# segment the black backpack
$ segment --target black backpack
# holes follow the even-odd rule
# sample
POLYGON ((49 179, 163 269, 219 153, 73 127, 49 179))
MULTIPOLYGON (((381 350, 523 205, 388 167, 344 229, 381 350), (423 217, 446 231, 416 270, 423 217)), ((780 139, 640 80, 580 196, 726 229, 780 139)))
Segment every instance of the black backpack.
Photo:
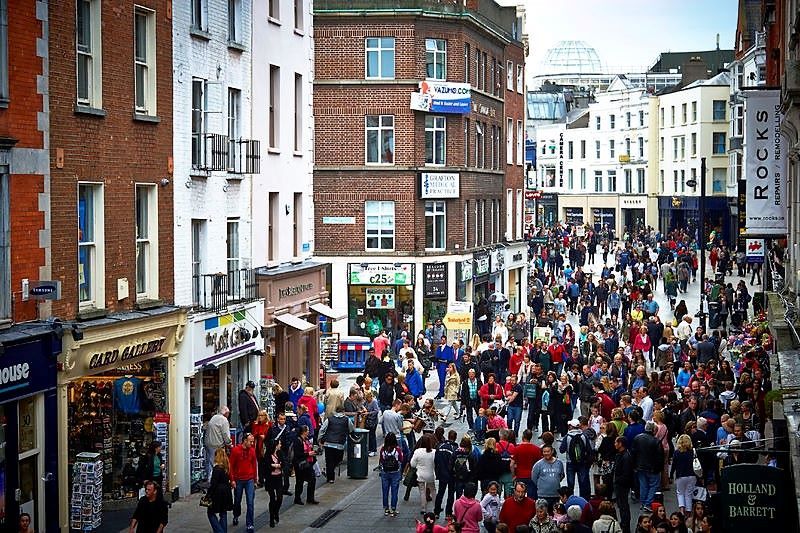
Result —
POLYGON ((457 453, 454 458, 454 462, 453 471, 455 479, 459 481, 468 481, 471 477, 471 472, 469 460, 469 455, 462 453, 457 453))
POLYGON ((382 472, 398 472, 400 469, 400 463, 398 459, 397 447, 391 452, 382 451, 381 456, 381 460, 380 464, 382 472))
POLYGON ((592 463, 592 452, 588 442, 588 438, 582 433, 571 437, 568 447, 568 456, 571 462, 583 465, 592 463))

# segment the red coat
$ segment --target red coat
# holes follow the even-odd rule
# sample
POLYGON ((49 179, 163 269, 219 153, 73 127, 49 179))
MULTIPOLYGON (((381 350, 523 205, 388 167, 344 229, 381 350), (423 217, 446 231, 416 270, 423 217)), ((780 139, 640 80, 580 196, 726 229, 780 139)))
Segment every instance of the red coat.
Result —
POLYGON ((651 348, 651 343, 650 339, 647 334, 637 334, 634 339, 633 346, 633 351, 641 350, 644 355, 648 354, 651 348))
POLYGON ((319 418, 318 403, 316 399, 312 396, 302 395, 298 401, 298 407, 301 405, 307 405, 309 415, 311 419, 312 425, 312 429, 316 430, 317 426, 317 422, 319 418))
POLYGON ((490 398, 489 383, 485 383, 479 388, 478 394, 481 399, 481 407, 485 409, 489 407, 490 403, 497 399, 503 398, 504 394, 503 387, 496 383, 494 385, 494 390, 493 394, 494 398, 490 398))
POLYGON ((521 366, 524 361, 524 357, 521 351, 517 351, 511 355, 509 363, 509 375, 517 375, 518 372, 521 366))

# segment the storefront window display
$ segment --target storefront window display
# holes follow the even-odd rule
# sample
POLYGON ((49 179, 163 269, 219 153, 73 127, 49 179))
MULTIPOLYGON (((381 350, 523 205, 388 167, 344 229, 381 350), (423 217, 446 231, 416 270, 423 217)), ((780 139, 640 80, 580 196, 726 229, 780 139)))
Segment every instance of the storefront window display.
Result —
POLYGON ((78 378, 70 382, 67 388, 68 402, 68 432, 69 460, 71 466, 79 453, 89 451, 100 452, 103 462, 103 499, 119 500, 138 497, 138 489, 141 483, 140 466, 151 442, 155 440, 154 415, 167 411, 167 375, 165 358, 156 358, 131 364, 89 377, 78 378))
POLYGON ((373 338, 379 334, 381 330, 385 329, 392 335, 403 330, 413 331, 413 286, 369 286, 349 285, 349 331, 351 335, 361 335, 373 338))

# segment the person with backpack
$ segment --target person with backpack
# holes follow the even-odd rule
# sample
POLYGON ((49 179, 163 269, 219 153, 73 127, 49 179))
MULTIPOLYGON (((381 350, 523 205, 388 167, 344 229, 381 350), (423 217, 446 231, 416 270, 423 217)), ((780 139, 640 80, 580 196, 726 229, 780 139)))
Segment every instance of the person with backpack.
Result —
POLYGON ((566 454, 567 460, 566 468, 567 486, 574 487, 575 478, 577 475, 580 495, 587 500, 591 495, 591 489, 589 472, 593 461, 593 447, 590 439, 586 434, 588 427, 588 419, 582 416, 578 419, 569 421, 570 430, 562 441, 559 450, 562 454, 566 454))
POLYGON ((447 497, 445 509, 446 516, 451 516, 453 507, 454 497, 453 456, 458 447, 456 441, 458 433, 454 430, 449 430, 447 439, 437 446, 434 461, 435 476, 438 483, 438 488, 434 505, 434 513, 438 518, 441 514, 442 510, 442 503, 446 491, 447 497))
POLYGON ((510 498, 513 491, 513 483, 512 458, 515 451, 515 445, 510 442, 511 431, 507 429, 501 429, 499 432, 499 441, 497 442, 496 449, 501 458, 502 470, 500 477, 496 480, 500 483, 505 498, 510 498))
POLYGON ((398 443, 395 433, 388 433, 384 439, 384 443, 379 452, 379 461, 380 475, 382 487, 382 496, 384 511, 384 516, 397 517, 397 505, 400 481, 401 477, 401 467, 404 459, 402 450, 398 443))
POLYGON ((451 469, 455 495, 458 499, 463 493, 465 488, 468 483, 475 483, 477 480, 476 472, 477 474, 477 460, 472 452, 473 450, 471 439, 465 435, 461 440, 458 447, 453 453, 451 469))

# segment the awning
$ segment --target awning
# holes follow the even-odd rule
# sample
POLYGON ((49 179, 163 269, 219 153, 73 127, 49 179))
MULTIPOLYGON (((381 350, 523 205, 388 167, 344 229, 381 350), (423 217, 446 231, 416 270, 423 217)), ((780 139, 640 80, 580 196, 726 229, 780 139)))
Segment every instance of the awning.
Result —
POLYGON ((311 323, 303 319, 289 313, 274 316, 275 320, 301 331, 308 331, 317 328, 317 325, 311 323))
POLYGON ((330 307, 321 303, 311 304, 310 308, 314 311, 329 318, 334 321, 342 319, 346 317, 346 314, 337 313, 330 307))

